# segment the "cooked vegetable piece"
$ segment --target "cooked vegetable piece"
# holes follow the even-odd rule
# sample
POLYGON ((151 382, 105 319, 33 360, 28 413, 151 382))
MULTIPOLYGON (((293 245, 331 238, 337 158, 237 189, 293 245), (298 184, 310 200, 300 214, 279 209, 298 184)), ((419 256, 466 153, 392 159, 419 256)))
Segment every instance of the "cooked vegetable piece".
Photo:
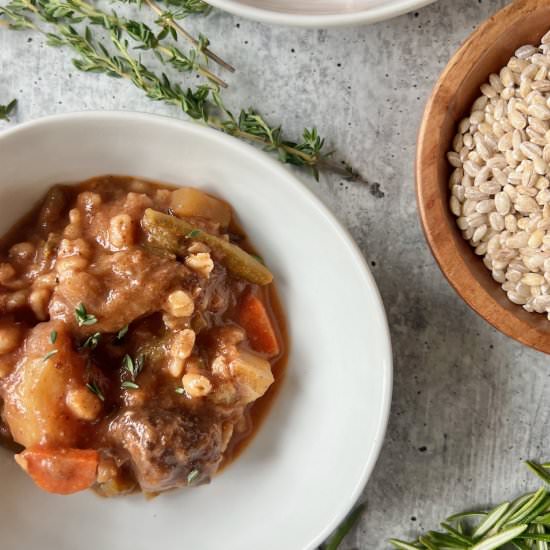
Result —
POLYGON ((178 217, 201 217, 219 223, 221 227, 227 227, 230 223, 232 214, 229 205, 197 189, 186 187, 177 190, 172 193, 170 208, 178 217))
POLYGON ((66 198, 64 192, 58 187, 54 185, 48 192, 39 215, 39 222, 42 227, 47 230, 49 229, 50 225, 60 218, 63 210, 66 205, 66 198))
POLYGON ((249 403, 255 401, 265 393, 274 380, 270 364, 267 360, 255 354, 249 353, 241 350, 238 355, 230 364, 230 371, 233 377, 238 383, 240 393, 244 403, 249 403))
POLYGON ((119 476, 101 483, 93 489, 100 495, 104 497, 110 497, 123 495, 131 493, 136 487, 136 482, 130 478, 126 478, 122 476, 119 476))
POLYGON ((66 405, 66 395, 73 384, 85 384, 85 361, 73 349, 70 335, 64 322, 52 322, 39 324, 31 330, 25 341, 25 352, 13 371, 3 382, 1 395, 4 399, 4 407, 3 416, 15 441, 26 447, 42 445, 47 446, 71 447, 76 444, 79 431, 78 421, 69 411, 66 405), (56 343, 52 344, 50 338, 53 329, 57 332, 56 343))
POLYGON ((193 239, 197 240, 206 244, 215 251, 223 255, 222 262, 232 274, 255 284, 264 285, 271 283, 273 279, 273 275, 262 263, 239 247, 221 238, 206 232, 181 219, 147 208, 141 224, 155 245, 175 253, 181 251, 180 239, 191 235, 193 239))
POLYGON ((273 369, 279 374, 284 337, 266 293, 250 282, 266 284, 273 276, 249 250, 246 236, 233 228, 233 210, 223 202, 190 190, 178 192, 133 179, 105 176, 74 187, 60 186, 20 224, 7 234, 0 249, 0 265, 7 283, 0 301, 0 446, 8 442, 17 462, 42 489, 63 495, 91 487, 104 496, 127 493, 137 488, 151 495, 171 488, 199 485, 209 480, 223 464, 233 459, 266 407, 248 413, 247 406, 267 393, 266 404, 276 393, 267 391, 274 382, 273 369), (113 246, 113 220, 126 215, 135 230, 131 246, 113 246), (178 218, 170 206, 189 217, 178 218))
POLYGON ((72 449, 56 449, 41 447, 30 447, 14 457, 16 461, 28 474, 39 487, 47 492, 65 495, 84 490, 92 486, 95 481, 99 458, 98 452, 94 450, 72 449))
POLYGON ((277 355, 280 350, 279 345, 275 331, 269 316, 261 300, 248 291, 240 302, 237 321, 245 330, 251 345, 254 350, 272 356, 277 355))

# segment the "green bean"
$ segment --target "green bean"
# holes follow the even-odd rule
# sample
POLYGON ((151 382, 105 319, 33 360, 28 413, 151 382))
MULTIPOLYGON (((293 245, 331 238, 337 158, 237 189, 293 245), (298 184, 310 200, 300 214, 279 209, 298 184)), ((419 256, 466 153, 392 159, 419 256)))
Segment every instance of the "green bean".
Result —
POLYGON ((153 245, 180 255, 184 249, 182 243, 184 239, 194 239, 207 245, 215 252, 221 256, 220 260, 233 275, 259 285, 266 285, 272 282, 274 276, 262 263, 239 247, 221 238, 194 226, 185 220, 150 209, 147 209, 142 220, 142 227, 148 235, 153 245))

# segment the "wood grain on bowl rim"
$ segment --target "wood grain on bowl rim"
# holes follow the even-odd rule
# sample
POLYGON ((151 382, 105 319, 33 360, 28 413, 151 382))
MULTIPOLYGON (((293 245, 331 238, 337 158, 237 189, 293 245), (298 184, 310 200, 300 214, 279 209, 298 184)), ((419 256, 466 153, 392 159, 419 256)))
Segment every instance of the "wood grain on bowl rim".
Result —
POLYGON ((468 242, 464 240, 448 205, 450 193, 448 183, 451 170, 446 158, 446 152, 452 149, 452 140, 457 130, 458 122, 469 113, 472 103, 481 93, 479 89, 492 72, 498 72, 507 62, 517 48, 524 44, 537 44, 550 27, 550 2, 546 0, 517 0, 494 15, 473 32, 452 58, 437 82, 427 104, 419 131, 416 162, 416 187, 419 212, 426 239, 445 277, 470 307, 497 329, 522 343, 550 354, 550 324, 545 315, 528 312, 510 301, 468 242))

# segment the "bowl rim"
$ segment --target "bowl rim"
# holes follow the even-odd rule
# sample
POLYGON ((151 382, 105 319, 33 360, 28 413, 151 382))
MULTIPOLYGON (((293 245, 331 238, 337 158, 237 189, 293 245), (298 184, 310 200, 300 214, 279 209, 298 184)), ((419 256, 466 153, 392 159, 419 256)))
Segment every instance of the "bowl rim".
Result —
POLYGON ((393 5, 384 5, 354 13, 310 15, 285 13, 243 4, 234 0, 211 0, 210 2, 213 6, 238 16, 270 24, 312 28, 319 28, 342 27, 375 23, 407 13, 415 9, 419 9, 438 0, 394 0, 393 5))
POLYGON ((345 518, 362 493, 373 471, 382 449, 388 424, 392 400, 393 378, 393 358, 390 332, 387 318, 380 292, 368 264, 359 247, 349 232, 321 200, 284 166, 264 152, 227 134, 192 122, 180 120, 170 116, 134 111, 107 110, 103 111, 89 110, 44 116, 18 124, 0 132, 0 144, 13 136, 55 123, 74 123, 83 120, 99 121, 103 120, 136 121, 146 124, 150 123, 161 124, 178 128, 195 135, 201 135, 252 158, 263 165, 303 197, 326 221, 346 245, 354 265, 372 292, 376 305, 375 315, 379 322, 384 335, 384 341, 381 345, 381 352, 383 359, 381 367, 382 377, 382 391, 379 417, 370 452, 362 467, 361 474, 350 489, 349 497, 336 506, 336 511, 321 531, 302 549, 313 550, 327 538, 345 518))
MULTIPOLYGON (((418 213, 425 238, 434 257, 443 275, 461 298, 481 317, 500 332, 521 343, 539 351, 550 354, 550 333, 538 329, 531 324, 521 319, 511 311, 505 308, 488 294, 467 266, 455 245, 444 247, 438 233, 432 231, 439 219, 433 212, 433 201, 428 190, 431 182, 438 182, 437 163, 434 162, 434 152, 433 128, 439 128, 452 92, 447 85, 448 79, 456 74, 462 74, 461 82, 470 72, 462 70, 462 59, 478 59, 478 40, 483 36, 484 40, 493 42, 506 31, 500 25, 501 21, 522 17, 540 5, 545 5, 539 0, 518 0, 501 9, 485 21, 470 34, 450 59, 436 82, 427 102, 418 132, 415 168, 416 194, 418 213)), ((444 210, 449 208, 445 201, 444 210)), ((454 230, 458 231, 457 226, 453 224, 454 230)), ((470 62, 469 70, 474 66, 470 62)))

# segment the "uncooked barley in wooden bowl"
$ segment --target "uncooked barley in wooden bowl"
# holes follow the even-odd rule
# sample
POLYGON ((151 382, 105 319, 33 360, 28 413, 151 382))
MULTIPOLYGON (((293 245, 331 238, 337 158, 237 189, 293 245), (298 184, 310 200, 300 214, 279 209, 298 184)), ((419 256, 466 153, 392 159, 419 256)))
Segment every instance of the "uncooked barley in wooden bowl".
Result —
POLYGON ((447 159, 454 169, 450 178, 450 208, 464 237, 472 246, 513 303, 522 305, 529 312, 545 313, 550 320, 550 176, 550 31, 543 36, 540 46, 522 45, 498 74, 493 72, 481 87, 481 96, 474 102, 470 115, 462 120, 447 159))
POLYGON ((502 332, 529 346, 550 353, 550 5, 547 0, 517 0, 489 19, 471 35, 451 60, 436 85, 426 108, 418 139, 417 164, 417 197, 422 224, 430 247, 443 272, 458 293, 474 310, 502 332))

